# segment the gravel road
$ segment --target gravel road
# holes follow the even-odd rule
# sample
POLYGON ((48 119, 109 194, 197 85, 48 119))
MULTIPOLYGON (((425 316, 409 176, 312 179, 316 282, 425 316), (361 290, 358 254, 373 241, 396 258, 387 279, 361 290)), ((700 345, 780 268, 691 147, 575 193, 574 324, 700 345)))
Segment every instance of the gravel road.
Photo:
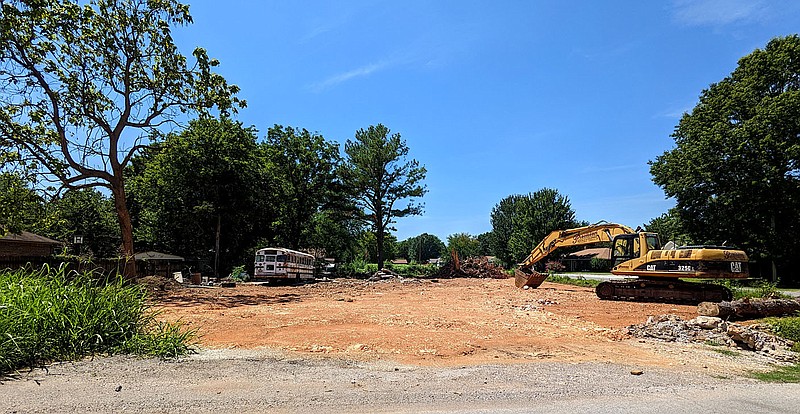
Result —
POLYGON ((728 378, 679 369, 645 368, 642 375, 631 375, 638 367, 599 362, 585 363, 544 362, 521 364, 444 367, 422 367, 383 362, 355 362, 347 360, 299 357, 270 350, 205 350, 182 361, 170 362, 122 357, 100 358, 73 363, 62 363, 23 374, 14 379, 5 379, 0 386, 0 400, 6 413, 108 412, 183 413, 332 412, 389 412, 414 413, 439 412, 565 413, 588 412, 629 413, 666 412, 676 413, 703 412, 794 413, 800 402, 800 385, 763 384, 737 375, 728 378))

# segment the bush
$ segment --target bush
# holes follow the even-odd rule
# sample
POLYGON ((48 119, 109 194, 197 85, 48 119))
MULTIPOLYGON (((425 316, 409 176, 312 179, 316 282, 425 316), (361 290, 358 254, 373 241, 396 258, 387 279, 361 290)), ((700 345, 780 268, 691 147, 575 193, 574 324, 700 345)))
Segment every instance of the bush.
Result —
POLYGON ((356 259, 351 262, 342 264, 337 266, 336 271, 337 276, 344 277, 363 277, 377 272, 377 264, 372 264, 368 263, 363 259, 356 259))
POLYGON ((783 318, 767 318, 763 321, 770 326, 775 334, 781 337, 795 342, 792 348, 793 351, 800 352, 800 317, 785 317, 783 318))
POLYGON ((109 279, 98 278, 92 272, 78 273, 66 271, 64 266, 56 270, 46 266, 39 270, 24 269, 15 271, 0 271, 0 373, 6 373, 27 366, 34 366, 58 360, 75 360, 87 355, 125 353, 153 356, 173 357, 190 352, 195 332, 184 329, 181 325, 159 322, 147 303, 147 292, 139 286, 126 284, 120 277, 109 279))
POLYGON ((386 264, 386 268, 395 272, 404 277, 422 277, 431 276, 435 274, 439 268, 435 265, 427 264, 410 264, 406 265, 402 264, 397 265, 391 264, 386 264))
POLYGON ((592 271, 603 272, 607 272, 611 270, 611 260, 607 259, 602 259, 597 257, 593 257, 590 261, 590 267, 592 271))
POLYGON ((759 281, 753 286, 745 286, 740 282, 733 280, 723 280, 715 282, 728 288, 732 291, 734 300, 737 300, 747 298, 789 298, 789 296, 782 293, 777 289, 777 285, 763 280, 759 281))
POLYGON ((561 262, 555 261, 548 261, 545 265, 545 271, 548 273, 558 273, 563 272, 565 271, 565 267, 561 262))

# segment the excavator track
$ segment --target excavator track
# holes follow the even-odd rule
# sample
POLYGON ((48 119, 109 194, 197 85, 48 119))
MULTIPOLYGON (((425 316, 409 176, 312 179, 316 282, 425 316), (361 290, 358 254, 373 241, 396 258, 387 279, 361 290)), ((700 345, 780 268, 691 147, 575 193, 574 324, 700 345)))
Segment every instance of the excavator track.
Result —
POLYGON ((603 300, 613 300, 672 303, 695 304, 706 301, 713 302, 730 301, 732 297, 732 292, 724 286, 707 283, 694 283, 684 282, 677 279, 657 280, 639 278, 633 281, 608 281, 600 283, 596 288, 596 295, 603 300))

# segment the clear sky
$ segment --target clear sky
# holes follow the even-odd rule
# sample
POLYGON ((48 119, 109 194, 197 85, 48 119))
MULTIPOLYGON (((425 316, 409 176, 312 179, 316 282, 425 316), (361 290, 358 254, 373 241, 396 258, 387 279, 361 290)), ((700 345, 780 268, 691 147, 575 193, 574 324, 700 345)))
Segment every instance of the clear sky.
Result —
POLYGON ((410 148, 410 155, 428 168, 424 216, 398 220, 396 236, 401 240, 426 232, 443 238, 460 231, 475 235, 491 230, 490 211, 504 197, 550 187, 569 197, 578 219, 594 222, 604 219, 636 227, 665 212, 674 205, 650 179, 648 161, 674 146, 670 136, 682 113, 694 107, 701 91, 731 73, 739 58, 765 45, 771 38, 800 32, 800 2, 743 0, 657 1, 291 1, 198 0, 189 2, 194 25, 174 30, 175 39, 188 57, 195 46, 203 47, 222 63, 218 70, 229 82, 240 86, 248 105, 237 117, 246 125, 255 125, 263 136, 273 123, 305 128, 342 144, 361 128, 380 123, 401 134, 410 148))

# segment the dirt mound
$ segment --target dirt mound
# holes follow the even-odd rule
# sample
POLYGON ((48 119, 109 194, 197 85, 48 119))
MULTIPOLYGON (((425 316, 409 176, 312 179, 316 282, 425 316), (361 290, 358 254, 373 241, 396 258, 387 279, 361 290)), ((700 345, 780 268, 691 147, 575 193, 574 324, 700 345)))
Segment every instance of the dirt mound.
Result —
POLYGON ((436 277, 447 278, 456 278, 460 277, 477 278, 484 278, 505 279, 510 277, 501 266, 496 265, 490 262, 486 258, 480 257, 472 257, 461 260, 458 270, 452 260, 439 270, 436 277))
POLYGON ((794 342, 773 335, 766 326, 756 324, 747 326, 725 321, 720 318, 701 316, 687 321, 675 315, 667 314, 648 318, 647 322, 629 326, 628 331, 631 335, 642 338, 653 338, 668 342, 701 343, 714 346, 721 346, 759 352, 776 361, 787 362, 794 362, 798 360, 798 355, 790 350, 794 342))
POLYGON ((135 283, 144 287, 151 292, 160 292, 174 290, 183 288, 183 286, 173 278, 168 278, 163 276, 151 275, 150 276, 146 276, 136 279, 135 283))

